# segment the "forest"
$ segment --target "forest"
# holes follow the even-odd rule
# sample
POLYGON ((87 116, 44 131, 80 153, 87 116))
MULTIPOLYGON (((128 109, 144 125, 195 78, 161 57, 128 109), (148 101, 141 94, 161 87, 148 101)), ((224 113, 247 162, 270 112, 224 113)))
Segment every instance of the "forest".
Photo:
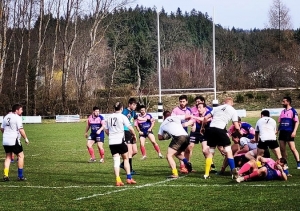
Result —
MULTIPOLYGON (((179 8, 175 12, 167 13, 164 9, 148 8, 138 5, 129 8, 129 0, 1 0, 0 4, 0 113, 5 114, 12 104, 17 102, 24 105, 25 115, 85 114, 89 113, 94 105, 99 105, 102 112, 110 112, 112 103, 118 98, 125 102, 128 97, 136 95, 141 102, 148 96, 158 93, 158 70, 157 17, 159 13, 160 27, 160 36, 162 88, 200 88, 213 87, 213 18, 200 8, 196 8, 191 11, 183 11, 179 8)), ((269 24, 263 29, 224 28, 219 24, 215 25, 215 50, 217 81, 217 90, 221 91, 246 89, 288 87, 298 87, 300 76, 300 26, 292 27, 288 8, 279 0, 274 0, 269 12, 269 24)))

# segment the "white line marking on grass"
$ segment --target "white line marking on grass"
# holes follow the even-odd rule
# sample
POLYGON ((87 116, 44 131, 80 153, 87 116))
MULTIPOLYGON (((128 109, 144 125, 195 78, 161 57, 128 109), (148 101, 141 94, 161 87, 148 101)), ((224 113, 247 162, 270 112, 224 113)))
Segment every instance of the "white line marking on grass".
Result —
POLYGON ((180 177, 176 179, 168 179, 161 181, 153 183, 148 183, 143 185, 131 186, 132 187, 127 186, 127 188, 125 185, 125 188, 116 190, 103 193, 95 194, 88 196, 84 197, 80 197, 73 200, 80 200, 87 199, 99 196, 109 195, 113 193, 122 192, 128 190, 140 189, 141 188, 154 186, 165 183, 171 181, 180 179, 185 177, 187 176, 183 176, 181 177, 180 177))
POLYGON ((233 187, 237 186, 250 187, 295 187, 300 186, 300 184, 251 184, 247 183, 241 184, 238 183, 234 184, 199 184, 189 184, 183 185, 177 184, 171 185, 173 184, 164 184, 159 187, 199 187, 197 188, 204 187, 233 187))
POLYGON ((57 187, 53 186, 55 187, 47 186, 25 186, 9 185, 1 185, 0 187, 7 188, 24 188, 41 189, 64 189, 81 188, 114 188, 117 186, 110 185, 106 185, 100 186, 102 185, 96 186, 97 185, 93 186, 68 186, 62 187, 64 186, 59 187, 59 186, 57 187))
POLYGON ((33 154, 35 155, 30 155, 33 157, 41 155, 42 154, 33 154))

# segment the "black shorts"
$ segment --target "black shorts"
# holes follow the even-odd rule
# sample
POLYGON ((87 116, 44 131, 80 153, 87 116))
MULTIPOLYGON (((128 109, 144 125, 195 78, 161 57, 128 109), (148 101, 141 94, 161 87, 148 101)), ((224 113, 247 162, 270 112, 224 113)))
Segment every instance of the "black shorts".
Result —
POLYGON ((249 161, 245 156, 246 155, 239 155, 234 157, 235 167, 242 167, 243 165, 249 161))
POLYGON ((291 137, 292 131, 287 131, 281 130, 279 133, 279 135, 278 140, 281 141, 289 142, 290 141, 294 141, 294 137, 291 137))
POLYGON ((222 147, 228 146, 232 145, 231 144, 230 140, 225 129, 221 129, 213 127, 211 127, 207 132, 207 144, 209 147, 224 146, 222 147))
POLYGON ((205 135, 203 135, 198 132, 191 132, 190 135, 190 143, 198 144, 204 142, 202 141, 206 141, 206 139, 205 135))
POLYGON ((125 143, 130 144, 136 144, 136 140, 134 139, 133 138, 133 137, 130 131, 125 130, 124 135, 125 139, 125 143))
POLYGON ((17 140, 19 139, 16 139, 15 145, 11 146, 5 145, 3 146, 6 153, 13 153, 17 155, 22 152, 23 152, 23 148, 21 144, 22 143, 17 140))
POLYGON ((143 132, 142 136, 140 133, 139 137, 142 137, 147 138, 149 134, 153 134, 153 132, 151 131, 141 131, 143 132))
POLYGON ((110 150, 112 155, 118 154, 122 155, 120 154, 124 154, 128 152, 128 148, 126 144, 127 143, 122 142, 121 144, 111 145, 109 145, 110 150))
POLYGON ((184 150, 188 147, 189 143, 189 136, 181 135, 183 136, 173 136, 173 137, 169 145, 169 147, 179 152, 186 151, 184 150))
POLYGON ((259 140, 257 147, 257 148, 267 150, 268 148, 273 149, 278 148, 279 146, 278 142, 276 141, 278 140, 267 140, 263 142, 264 141, 259 140))

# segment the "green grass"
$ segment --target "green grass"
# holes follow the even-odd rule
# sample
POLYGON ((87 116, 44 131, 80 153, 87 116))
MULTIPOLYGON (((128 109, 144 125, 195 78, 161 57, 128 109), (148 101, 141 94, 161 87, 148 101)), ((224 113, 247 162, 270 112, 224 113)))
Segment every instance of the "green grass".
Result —
MULTIPOLYGON (((202 179, 204 168, 204 159, 199 144, 195 146, 192 160, 193 166, 198 172, 183 176, 176 180, 165 180, 166 176, 171 174, 166 159, 159 159, 151 144, 146 143, 147 159, 142 162, 140 152, 134 159, 134 169, 142 174, 134 176, 138 184, 134 186, 114 187, 115 178, 113 172, 113 164, 107 141, 105 143, 106 156, 105 163, 87 163, 89 156, 85 146, 86 142, 84 135, 85 123, 64 123, 30 124, 24 125, 31 144, 24 147, 25 157, 25 175, 28 181, 22 182, 16 181, 17 171, 16 163, 11 164, 10 175, 11 182, 0 182, 0 210, 161 210, 289 210, 298 210, 300 203, 298 198, 300 194, 300 182, 299 177, 300 171, 296 171, 296 162, 289 152, 290 173, 294 175, 287 182, 273 181, 246 182, 238 184, 230 178, 229 172, 224 176, 212 175, 210 180, 202 179)), ((216 167, 221 167, 222 157, 217 151, 215 158, 216 167)), ((169 141, 159 142, 163 154, 165 154, 169 141)), ((4 151, 1 147, 0 152, 1 163, 4 159, 4 151)), ((256 119, 252 118, 243 120, 255 124, 256 119)), ((123 170, 121 177, 124 181, 126 176, 123 170)), ((96 157, 99 162, 99 154, 95 148, 96 157)), ((295 140, 300 150, 299 138, 295 140)), ((159 123, 155 128, 156 135, 159 123)))

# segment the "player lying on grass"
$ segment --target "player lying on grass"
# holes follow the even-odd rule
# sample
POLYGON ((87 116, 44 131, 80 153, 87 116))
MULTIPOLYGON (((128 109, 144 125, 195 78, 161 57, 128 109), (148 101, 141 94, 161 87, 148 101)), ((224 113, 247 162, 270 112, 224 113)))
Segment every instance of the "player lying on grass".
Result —
POLYGON ((287 180, 287 175, 285 174, 283 169, 287 162, 285 158, 281 158, 275 161, 274 160, 270 158, 266 158, 259 156, 258 156, 256 160, 253 159, 244 164, 241 169, 235 168, 233 172, 235 176, 238 183, 245 181, 252 180, 250 179, 271 180, 287 180), (259 162, 263 165, 259 168, 259 162))
MULTIPOLYGON (((190 162, 186 159, 182 153, 183 152, 185 151, 189 144, 189 138, 188 134, 184 128, 183 127, 183 126, 187 127, 188 126, 188 122, 182 124, 182 120, 185 116, 171 116, 171 112, 167 111, 164 111, 163 114, 164 120, 159 129, 158 135, 158 139, 161 140, 166 140, 172 138, 172 139, 169 145, 167 153, 167 158, 169 165, 172 170, 172 175, 168 178, 178 178, 178 172, 176 166, 176 164, 172 156, 176 156, 179 160, 183 162, 189 173, 190 172, 192 171, 192 166, 190 162)), ((188 121, 192 124, 193 121, 188 121)))

